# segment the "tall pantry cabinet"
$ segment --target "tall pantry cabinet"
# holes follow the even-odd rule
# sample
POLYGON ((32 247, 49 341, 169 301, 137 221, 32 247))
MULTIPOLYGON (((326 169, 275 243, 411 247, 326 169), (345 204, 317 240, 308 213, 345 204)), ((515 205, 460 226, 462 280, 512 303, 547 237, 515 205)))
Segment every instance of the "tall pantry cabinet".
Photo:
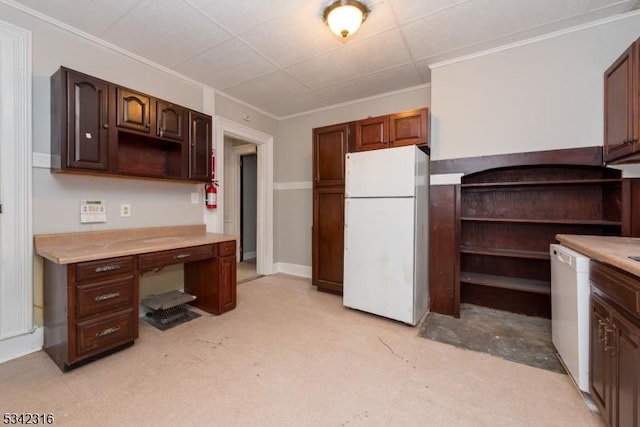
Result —
POLYGON ((352 122, 313 129, 313 214, 312 237, 312 284, 322 291, 342 294, 343 272, 344 226, 345 158, 346 154, 353 145, 354 131, 352 122))
POLYGON ((396 146, 417 145, 424 151, 428 152, 429 113, 427 107, 376 117, 370 117, 346 123, 331 125, 313 129, 312 149, 313 153, 313 214, 312 237, 312 283, 320 291, 343 294, 345 175, 345 157, 346 153, 391 148, 396 146))

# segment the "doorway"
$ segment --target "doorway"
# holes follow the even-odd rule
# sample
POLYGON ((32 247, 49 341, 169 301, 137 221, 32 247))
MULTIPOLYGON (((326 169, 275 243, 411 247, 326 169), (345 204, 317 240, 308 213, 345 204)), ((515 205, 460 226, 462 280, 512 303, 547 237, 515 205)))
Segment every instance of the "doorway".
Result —
POLYGON ((257 206, 256 257, 256 270, 259 275, 271 275, 274 269, 273 256, 274 247, 273 218, 273 136, 221 117, 215 117, 215 151, 218 160, 216 164, 218 176, 225 180, 218 189, 218 210, 205 216, 208 229, 219 232, 225 229, 227 199, 226 195, 227 167, 228 140, 233 139, 250 143, 257 147, 257 206))
POLYGON ((236 274, 238 284, 259 277, 256 261, 259 255, 257 247, 257 190, 258 186, 257 167, 257 145, 250 142, 228 137, 225 137, 224 172, 224 190, 226 201, 224 208, 224 233, 238 235, 236 252, 237 268, 236 274))

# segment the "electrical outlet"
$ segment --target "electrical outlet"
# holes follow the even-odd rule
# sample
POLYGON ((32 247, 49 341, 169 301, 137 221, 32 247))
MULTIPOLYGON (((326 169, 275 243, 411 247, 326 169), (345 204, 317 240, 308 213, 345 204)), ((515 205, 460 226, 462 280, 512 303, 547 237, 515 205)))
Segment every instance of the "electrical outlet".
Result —
POLYGON ((199 202, 199 193, 195 192, 192 192, 191 195, 191 203, 194 204, 198 204, 199 202))
POLYGON ((123 217, 131 217, 131 205, 129 204, 121 204, 120 207, 120 216, 123 217))

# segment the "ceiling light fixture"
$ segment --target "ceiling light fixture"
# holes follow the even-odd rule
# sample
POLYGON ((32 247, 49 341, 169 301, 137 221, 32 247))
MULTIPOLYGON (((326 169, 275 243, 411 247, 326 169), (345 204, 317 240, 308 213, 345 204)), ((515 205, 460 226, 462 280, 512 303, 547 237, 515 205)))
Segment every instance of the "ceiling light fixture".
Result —
POLYGON ((323 16, 325 21, 333 33, 344 39, 354 34, 359 28, 366 18, 369 11, 365 5, 359 1, 355 0, 337 0, 328 5, 324 10, 323 16))

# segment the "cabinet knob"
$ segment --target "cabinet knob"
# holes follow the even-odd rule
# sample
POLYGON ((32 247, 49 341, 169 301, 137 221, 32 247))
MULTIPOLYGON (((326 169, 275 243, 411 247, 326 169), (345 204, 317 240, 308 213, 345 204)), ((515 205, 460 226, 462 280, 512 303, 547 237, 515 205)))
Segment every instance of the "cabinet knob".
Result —
POLYGON ((146 128, 150 128, 150 124, 148 123, 146 123, 145 126, 146 128))
POLYGON ((109 125, 105 123, 104 125, 103 123, 103 128, 106 129, 108 129, 109 125))

